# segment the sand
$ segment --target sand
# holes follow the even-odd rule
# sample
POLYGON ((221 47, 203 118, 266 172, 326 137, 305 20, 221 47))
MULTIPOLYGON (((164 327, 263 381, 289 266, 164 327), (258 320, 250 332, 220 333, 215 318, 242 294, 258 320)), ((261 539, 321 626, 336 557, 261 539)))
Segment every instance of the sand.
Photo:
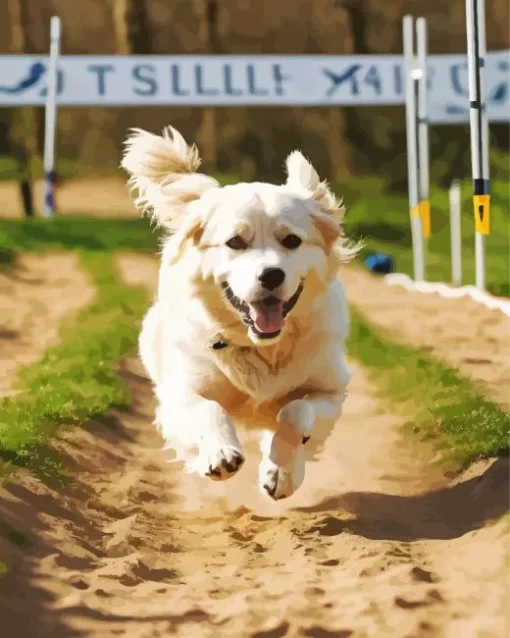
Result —
POLYGON ((26 254, 20 256, 15 269, 0 273, 0 398, 14 394, 18 392, 15 386, 15 375, 19 366, 28 365, 38 360, 47 349, 58 341, 58 332, 64 320, 92 301, 94 290, 86 275, 79 269, 75 255, 60 253, 26 254))
MULTIPOLYGON (((402 434, 402 421, 379 403, 362 369, 357 366, 343 416, 323 452, 308 464, 305 483, 295 496, 278 504, 269 501, 256 490, 257 455, 251 455, 239 474, 223 484, 183 475, 179 465, 167 463, 161 440, 151 425, 154 404, 151 388, 136 358, 124 362, 120 372, 132 391, 131 409, 62 433, 57 445, 66 462, 71 480, 65 487, 50 487, 24 471, 0 492, 0 519, 8 533, 0 536, 0 555, 8 563, 9 573, 0 579, 0 615, 5 636, 71 638, 76 636, 145 638, 162 636, 260 638, 297 637, 389 637, 503 638, 509 636, 505 604, 508 600, 508 461, 500 458, 477 464, 460 477, 431 464, 431 449, 402 434)), ((125 257, 121 270, 130 281, 154 285, 155 267, 146 260, 125 257)))
MULTIPOLYGON (((66 215, 109 216, 139 215, 134 206, 123 173, 119 170, 118 176, 85 178, 65 180, 57 187, 56 196, 56 202, 59 213, 66 215)), ((18 183, 14 181, 0 181, 0 199, 2 203, 0 218, 19 219, 23 217, 23 212, 18 183)), ((34 183, 33 201, 35 212, 38 217, 42 214, 44 195, 44 183, 41 179, 34 183)))

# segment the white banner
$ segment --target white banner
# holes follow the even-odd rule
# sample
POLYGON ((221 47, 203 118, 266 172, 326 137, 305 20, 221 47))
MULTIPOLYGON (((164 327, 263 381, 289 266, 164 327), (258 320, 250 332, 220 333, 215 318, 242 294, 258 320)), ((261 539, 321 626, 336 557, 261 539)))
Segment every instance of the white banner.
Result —
MULTIPOLYGON (((399 55, 332 56, 306 55, 280 56, 67 56, 60 57, 58 77, 58 101, 60 105, 91 106, 142 106, 147 105, 216 106, 326 106, 399 105, 404 103, 403 82, 403 57, 399 55)), ((467 60, 466 55, 436 55, 428 57, 430 121, 437 123, 467 122, 469 115, 467 60)), ((0 57, 0 106, 44 105, 46 88, 47 56, 7 55, 0 57)), ((486 97, 489 121, 510 121, 510 76, 509 51, 488 53, 486 61, 486 97)))

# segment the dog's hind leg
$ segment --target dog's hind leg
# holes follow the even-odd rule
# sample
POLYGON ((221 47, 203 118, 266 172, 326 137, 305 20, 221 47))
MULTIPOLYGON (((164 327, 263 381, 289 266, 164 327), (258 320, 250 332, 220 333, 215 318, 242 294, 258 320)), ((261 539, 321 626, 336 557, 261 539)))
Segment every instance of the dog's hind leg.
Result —
POLYGON ((162 335, 160 315, 160 308, 157 302, 148 311, 142 323, 142 328, 139 337, 139 354, 145 369, 153 383, 157 385, 160 380, 160 359, 162 347, 162 335))

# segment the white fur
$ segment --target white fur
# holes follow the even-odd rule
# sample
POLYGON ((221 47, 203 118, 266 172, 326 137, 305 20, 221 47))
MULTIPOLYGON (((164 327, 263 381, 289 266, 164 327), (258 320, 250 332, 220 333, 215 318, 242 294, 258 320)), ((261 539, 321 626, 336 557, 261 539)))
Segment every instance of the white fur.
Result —
POLYGON ((155 418, 167 443, 186 464, 187 470, 219 480, 233 475, 244 461, 235 426, 261 431, 260 485, 275 499, 290 496, 303 481, 305 469, 303 438, 311 437, 310 445, 323 443, 339 417, 350 377, 343 350, 349 324, 347 302, 338 275, 338 264, 352 257, 358 248, 350 246, 340 230, 343 208, 303 155, 295 150, 287 159, 288 181, 280 187, 264 183, 242 183, 221 188, 215 180, 195 172, 200 163, 196 149, 188 147, 180 134, 169 127, 161 137, 137 130, 128 139, 122 165, 130 173, 132 185, 138 190, 138 205, 150 211, 158 223, 174 232, 164 242, 157 299, 144 320, 139 342, 141 359, 154 385, 159 404, 155 418), (273 293, 284 302, 293 297, 304 281, 303 292, 287 317, 279 335, 266 339, 253 327, 246 326, 221 289, 226 283, 233 295, 252 311, 264 294, 258 276, 268 267, 282 269, 286 278, 273 293), (291 233, 304 241, 296 250, 285 249, 280 242, 291 233), (233 250, 224 244, 234 236, 241 236, 248 246, 246 250, 233 250), (221 350, 212 347, 219 340, 229 345, 221 350))

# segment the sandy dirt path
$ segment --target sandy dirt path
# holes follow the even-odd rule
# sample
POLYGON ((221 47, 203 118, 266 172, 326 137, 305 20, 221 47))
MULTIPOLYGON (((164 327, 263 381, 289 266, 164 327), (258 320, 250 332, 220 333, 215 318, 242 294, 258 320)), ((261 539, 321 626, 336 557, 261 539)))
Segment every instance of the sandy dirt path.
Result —
MULTIPOLYGON (((133 394, 132 408, 63 434, 58 445, 70 468, 71 482, 64 489, 51 489, 26 473, 0 492, 0 519, 8 532, 0 537, 0 557, 7 557, 10 573, 0 579, 0 616, 9 636, 99 637, 116 636, 139 638, 164 636, 260 638, 299 637, 386 637, 507 638, 507 547, 508 463, 504 459, 482 463, 454 481, 430 463, 429 449, 402 435, 400 421, 376 401, 362 370, 357 368, 343 417, 319 458, 308 464, 305 484, 293 498, 280 503, 269 502, 256 490, 256 457, 250 457, 240 473, 228 482, 219 484, 183 475, 179 466, 167 463, 159 437, 151 425, 153 405, 151 389, 136 359, 124 363, 121 371, 133 394)), ((147 280, 153 269, 146 260, 123 261, 123 273, 132 280, 147 280)))
POLYGON ((80 268, 74 255, 66 253, 49 253, 44 255, 28 254, 20 255, 15 269, 5 272, 0 272, 0 398, 16 393, 15 384, 15 374, 19 366, 32 364, 39 359, 46 350, 58 340, 58 332, 63 320, 90 303, 95 293, 93 286, 80 268))
MULTIPOLYGON (((74 179, 66 180, 57 187, 56 199, 58 212, 65 215, 112 216, 139 215, 133 204, 125 179, 119 169, 119 176, 74 179)), ((23 217, 23 212, 18 183, 14 181, 0 181, 0 199, 2 206, 0 213, 0 218, 19 219, 23 217)), ((44 198, 44 182, 40 180, 35 182, 33 195, 35 212, 39 217, 42 213, 44 198)))
POLYGON ((459 299, 445 299, 436 294, 427 294, 406 291, 403 287, 385 285, 379 278, 357 267, 346 267, 343 275, 351 300, 372 323, 389 331, 393 337, 415 346, 420 346, 435 356, 441 358, 481 385, 483 392, 506 409, 510 409, 510 319, 499 310, 491 310, 467 297, 459 299))

